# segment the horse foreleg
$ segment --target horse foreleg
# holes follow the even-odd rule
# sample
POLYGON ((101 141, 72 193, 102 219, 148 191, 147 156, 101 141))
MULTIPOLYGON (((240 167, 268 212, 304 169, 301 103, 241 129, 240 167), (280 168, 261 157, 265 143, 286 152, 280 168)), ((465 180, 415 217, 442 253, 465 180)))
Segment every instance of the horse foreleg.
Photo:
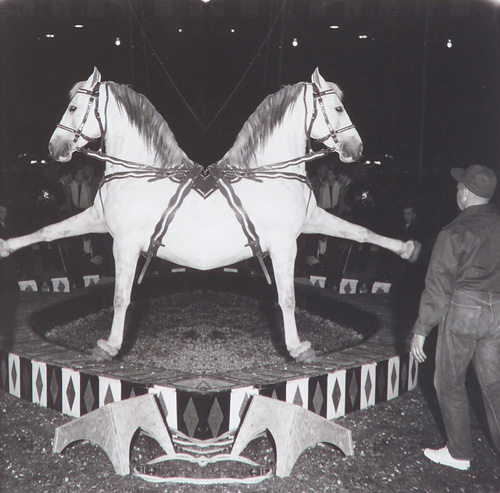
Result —
POLYGON ((284 332, 286 347, 290 355, 298 361, 303 362, 311 361, 316 357, 309 341, 301 341, 298 335, 295 317, 295 308, 294 265, 297 251, 296 243, 292 240, 288 243, 270 249, 270 256, 272 261, 275 279, 277 287, 279 305, 282 311, 284 326, 284 332))
POLYGON ((421 246, 419 242, 411 240, 406 242, 382 236, 375 233, 364 227, 351 223, 329 213, 318 207, 306 218, 302 232, 309 234, 319 234, 352 240, 361 243, 370 243, 392 251, 402 258, 411 262, 415 262, 420 254, 421 246))
POLYGON ((103 233, 107 232, 106 225, 101 215, 92 206, 81 213, 60 222, 44 227, 33 233, 26 235, 5 240, 0 240, 0 257, 6 257, 18 250, 36 243, 43 242, 50 242, 59 239, 93 233, 103 233))
POLYGON ((107 359, 111 359, 117 355, 122 345, 126 312, 130 302, 131 294, 138 258, 140 254, 140 249, 135 249, 129 244, 115 238, 113 246, 113 253, 115 261, 115 285, 113 306, 114 308, 114 313, 110 335, 107 340, 102 339, 98 341, 93 353, 93 358, 98 360, 107 359))

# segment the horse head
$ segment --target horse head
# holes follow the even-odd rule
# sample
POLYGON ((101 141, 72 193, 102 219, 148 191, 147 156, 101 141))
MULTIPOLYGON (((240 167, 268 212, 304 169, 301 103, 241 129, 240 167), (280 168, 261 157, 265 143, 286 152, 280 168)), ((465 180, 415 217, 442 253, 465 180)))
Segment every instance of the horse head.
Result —
POLYGON ((360 157, 363 149, 363 145, 360 136, 352 123, 348 114, 342 102, 342 94, 337 85, 326 81, 321 75, 318 67, 312 75, 312 79, 314 108, 310 125, 309 134, 311 138, 324 144, 338 153, 341 161, 348 163, 357 161, 360 157))
POLYGON ((74 151, 90 142, 103 136, 103 126, 100 118, 99 107, 101 75, 96 67, 90 77, 85 81, 77 83, 70 92, 70 102, 60 122, 51 137, 49 144, 49 151, 52 158, 57 161, 64 162, 71 160, 74 151))

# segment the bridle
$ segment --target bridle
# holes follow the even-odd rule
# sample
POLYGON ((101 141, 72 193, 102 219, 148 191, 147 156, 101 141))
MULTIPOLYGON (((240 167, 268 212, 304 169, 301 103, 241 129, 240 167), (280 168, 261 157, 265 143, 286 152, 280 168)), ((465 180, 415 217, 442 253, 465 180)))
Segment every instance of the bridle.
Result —
POLYGON ((103 148, 103 144, 106 131, 105 127, 102 122, 98 104, 101 84, 103 84, 106 89, 106 100, 105 109, 109 101, 108 86, 106 83, 97 82, 92 90, 85 89, 81 88, 76 91, 76 94, 84 94, 89 96, 88 104, 83 119, 77 130, 59 123, 57 127, 69 132, 75 134, 74 138, 72 142, 76 144, 80 138, 84 139, 88 143, 97 140, 84 134, 83 131, 93 106, 94 106, 94 114, 99 126, 100 132, 100 139, 101 139, 99 148, 100 152, 103 148))
MULTIPOLYGON (((306 132, 308 141, 308 150, 312 149, 310 143, 311 137, 311 131, 318 114, 318 103, 329 132, 326 136, 314 140, 320 143, 323 143, 332 137, 335 145, 339 145, 339 141, 337 135, 344 132, 355 128, 354 123, 338 129, 334 129, 329 119, 324 106, 323 96, 336 95, 339 97, 337 92, 333 89, 328 89, 321 92, 315 83, 312 84, 314 107, 310 122, 306 132)), ((304 102, 306 97, 307 85, 304 95, 304 102)))

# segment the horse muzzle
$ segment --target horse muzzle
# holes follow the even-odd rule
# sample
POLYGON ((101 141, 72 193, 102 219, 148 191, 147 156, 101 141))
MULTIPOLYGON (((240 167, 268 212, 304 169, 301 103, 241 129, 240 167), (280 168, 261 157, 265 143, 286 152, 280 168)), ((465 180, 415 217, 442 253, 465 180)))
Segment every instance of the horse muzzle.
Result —
POLYGON ((72 147, 71 143, 65 142, 60 142, 51 139, 49 143, 49 153, 51 157, 54 161, 61 162, 67 162, 71 160, 73 153, 75 149, 72 147))
POLYGON ((359 140, 356 142, 343 142, 337 151, 339 155, 340 160, 345 163, 352 163, 358 161, 362 154, 363 150, 363 143, 359 140))

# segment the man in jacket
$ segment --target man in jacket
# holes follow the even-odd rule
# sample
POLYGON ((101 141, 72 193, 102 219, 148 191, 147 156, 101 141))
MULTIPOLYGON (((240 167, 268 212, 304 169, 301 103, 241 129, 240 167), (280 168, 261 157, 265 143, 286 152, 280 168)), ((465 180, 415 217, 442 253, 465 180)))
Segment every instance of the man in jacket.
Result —
POLYGON ((480 385, 492 440, 500 452, 500 254, 500 217, 495 206, 489 202, 496 189, 497 179, 495 173, 485 166, 473 165, 466 169, 454 168, 450 172, 457 182, 457 204, 462 212, 440 232, 433 249, 420 304, 418 318, 414 326, 411 353, 419 363, 425 362, 424 342, 433 327, 439 323, 434 382, 446 430, 447 445, 440 449, 424 449, 424 455, 434 462, 458 469, 469 470, 472 451, 468 401, 465 385, 465 376, 468 365, 472 361, 480 385))

